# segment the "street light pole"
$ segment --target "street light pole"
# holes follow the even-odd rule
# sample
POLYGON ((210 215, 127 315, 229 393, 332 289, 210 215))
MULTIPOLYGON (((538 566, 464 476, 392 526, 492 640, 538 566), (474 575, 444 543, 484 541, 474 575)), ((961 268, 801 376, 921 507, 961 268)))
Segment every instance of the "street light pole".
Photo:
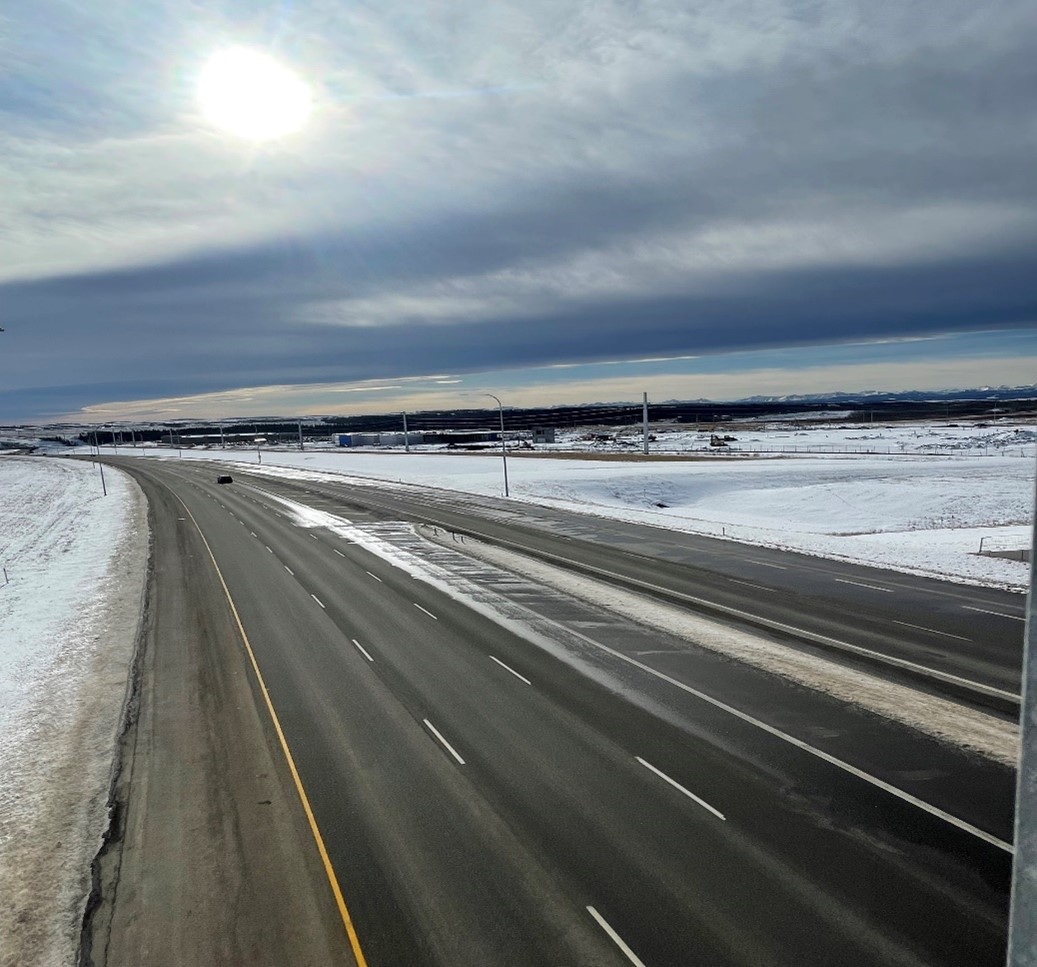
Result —
POLYGON ((504 423, 503 406, 500 399, 493 394, 486 393, 485 396, 492 398, 497 402, 499 410, 501 433, 501 444, 504 484, 504 493, 505 497, 509 497, 509 491, 506 454, 505 433, 504 423))

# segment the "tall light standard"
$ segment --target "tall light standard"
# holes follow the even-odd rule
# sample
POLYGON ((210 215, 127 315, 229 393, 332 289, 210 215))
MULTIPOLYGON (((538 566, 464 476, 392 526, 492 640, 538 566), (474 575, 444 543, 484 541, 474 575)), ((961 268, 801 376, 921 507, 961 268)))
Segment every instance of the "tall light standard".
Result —
POLYGON ((508 476, 507 471, 506 451, 503 406, 500 399, 493 394, 486 393, 485 396, 492 398, 497 402, 499 410, 501 433, 501 446, 503 467, 504 487, 504 492, 505 498, 509 496, 508 476))

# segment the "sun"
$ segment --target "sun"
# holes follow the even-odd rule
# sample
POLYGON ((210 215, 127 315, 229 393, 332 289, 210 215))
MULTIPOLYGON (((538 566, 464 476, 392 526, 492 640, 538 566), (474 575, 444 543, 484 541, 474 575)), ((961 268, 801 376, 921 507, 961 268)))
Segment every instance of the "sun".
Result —
POLYGON ((309 87, 298 75, 268 54, 258 50, 234 46, 213 54, 201 71, 197 91, 198 100, 204 116, 217 129, 248 140, 263 141, 282 137, 298 130, 304 125, 312 109, 312 95, 309 87))

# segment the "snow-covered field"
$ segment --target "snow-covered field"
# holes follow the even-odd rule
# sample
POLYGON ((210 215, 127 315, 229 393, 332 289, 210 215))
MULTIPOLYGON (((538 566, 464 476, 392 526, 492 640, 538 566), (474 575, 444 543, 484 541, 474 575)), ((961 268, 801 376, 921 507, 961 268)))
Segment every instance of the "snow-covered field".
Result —
MULTIPOLYGON (((647 462, 610 458, 631 434, 613 429, 603 434, 567 430, 552 449, 605 448, 598 459, 514 453, 508 462, 510 491, 514 501, 539 504, 916 573, 944 579, 1022 589, 1028 580, 1028 566, 1023 562, 977 555, 979 548, 1003 550, 1030 547, 1034 501, 1035 429, 1023 424, 958 427, 917 423, 892 427, 775 424, 733 432, 729 446, 770 451, 768 456, 711 451, 716 460, 693 455, 688 460, 647 462), (853 455, 844 451, 865 436, 874 453, 853 455), (585 440, 597 434, 609 440, 585 440)), ((335 474, 386 487, 434 487, 486 495, 502 493, 500 453, 346 450, 263 450, 259 465, 256 450, 183 449, 183 458, 218 459, 247 465, 250 471, 289 476, 335 474)), ((694 442, 688 431, 657 432, 653 450, 673 452, 694 442)), ((176 450, 162 449, 120 451, 179 460, 176 450)))
POLYGON ((110 771, 140 612, 147 553, 146 505, 136 485, 118 470, 105 473, 109 494, 103 498, 97 468, 87 463, 7 456, 0 460, 0 561, 8 572, 9 584, 0 576, 0 831, 0 965, 67 965, 74 962, 92 860, 104 829, 110 771))

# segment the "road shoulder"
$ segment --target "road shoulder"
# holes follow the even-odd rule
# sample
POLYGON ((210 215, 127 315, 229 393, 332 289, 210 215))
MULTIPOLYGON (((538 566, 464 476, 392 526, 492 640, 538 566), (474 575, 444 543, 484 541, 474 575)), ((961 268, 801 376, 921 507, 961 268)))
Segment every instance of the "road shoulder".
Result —
POLYGON ((353 964, 347 939, 292 779, 247 662, 240 637, 208 555, 189 516, 166 489, 135 473, 147 494, 154 542, 136 692, 121 745, 121 765, 113 791, 111 832, 96 862, 94 902, 85 927, 80 959, 81 967, 146 963, 312 965, 353 964))

